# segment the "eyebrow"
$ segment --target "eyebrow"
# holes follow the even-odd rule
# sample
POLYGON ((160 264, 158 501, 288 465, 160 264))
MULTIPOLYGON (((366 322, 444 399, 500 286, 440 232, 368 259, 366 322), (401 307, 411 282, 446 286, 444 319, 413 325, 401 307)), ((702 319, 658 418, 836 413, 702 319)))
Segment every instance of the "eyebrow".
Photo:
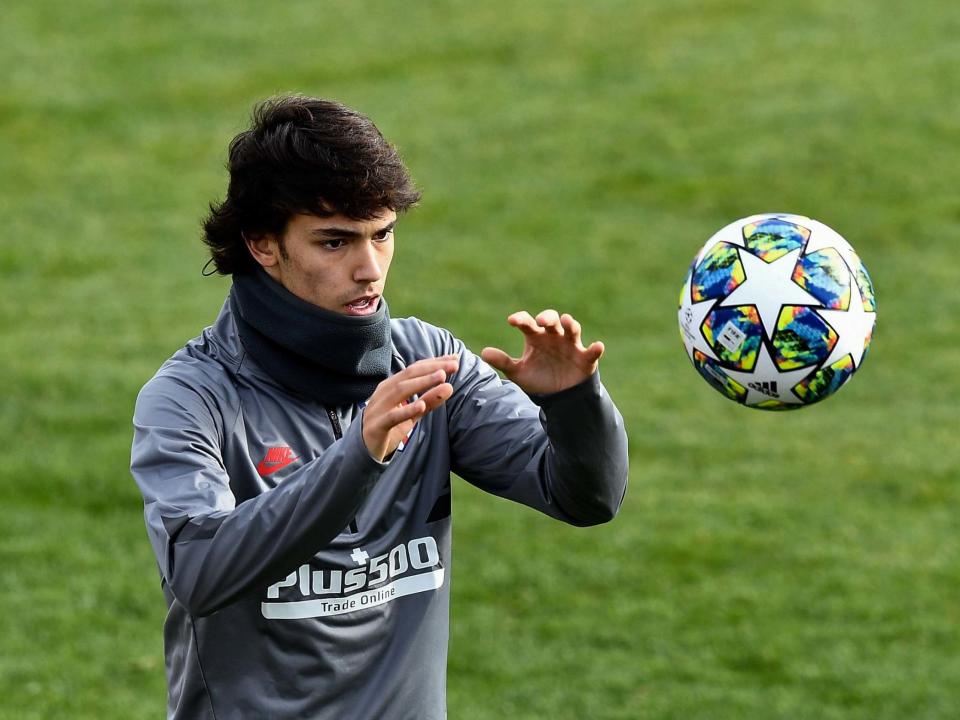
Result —
MULTIPOLYGON (((359 231, 349 228, 337 227, 329 227, 325 228, 317 228, 309 232, 311 235, 320 238, 341 238, 358 239, 363 237, 363 233, 359 231)), ((388 224, 374 231, 373 235, 392 230, 395 227, 396 219, 388 224)))

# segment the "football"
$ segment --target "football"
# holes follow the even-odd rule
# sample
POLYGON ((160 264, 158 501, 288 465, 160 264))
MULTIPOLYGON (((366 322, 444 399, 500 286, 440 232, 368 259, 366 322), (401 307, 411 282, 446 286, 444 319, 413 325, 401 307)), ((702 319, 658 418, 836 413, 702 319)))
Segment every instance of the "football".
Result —
POLYGON ((714 234, 696 255, 688 271, 681 290, 678 314, 681 337, 691 364, 708 383, 726 397, 745 406, 769 410, 785 410, 805 407, 827 398, 844 385, 861 366, 869 348, 876 317, 874 289, 866 269, 849 242, 827 225, 803 216, 788 214, 760 214, 737 220, 714 234))

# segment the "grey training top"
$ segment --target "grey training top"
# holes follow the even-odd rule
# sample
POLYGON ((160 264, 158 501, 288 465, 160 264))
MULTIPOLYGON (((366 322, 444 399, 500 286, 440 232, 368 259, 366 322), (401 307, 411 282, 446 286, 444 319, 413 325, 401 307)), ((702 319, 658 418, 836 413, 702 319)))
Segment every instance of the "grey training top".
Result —
POLYGON ((455 393, 442 407, 422 418, 387 464, 374 461, 360 435, 362 407, 327 408, 287 393, 244 353, 227 304, 214 324, 167 361, 138 394, 131 470, 144 498, 147 531, 158 562, 168 612, 164 627, 169 719, 292 718, 379 720, 437 720, 444 718, 451 552, 450 471, 486 491, 532 507, 573 525, 591 525, 612 519, 622 501, 627 479, 627 442, 622 420, 596 375, 579 385, 532 401, 446 332, 413 318, 392 320, 393 372, 419 359, 459 352, 460 368, 451 379, 455 393))

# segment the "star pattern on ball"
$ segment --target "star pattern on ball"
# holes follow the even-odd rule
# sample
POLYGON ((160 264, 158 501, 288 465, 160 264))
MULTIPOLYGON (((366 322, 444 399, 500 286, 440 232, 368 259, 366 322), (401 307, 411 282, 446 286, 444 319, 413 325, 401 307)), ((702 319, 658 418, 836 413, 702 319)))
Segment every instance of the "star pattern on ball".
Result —
POLYGON ((802 250, 797 249, 769 263, 745 250, 738 251, 746 278, 744 282, 733 291, 721 302, 721 306, 731 306, 754 305, 757 309, 768 338, 773 336, 782 305, 808 305, 820 307, 821 303, 812 295, 791 280, 793 272, 802 250))
POLYGON ((836 332, 840 339, 834 347, 829 357, 824 361, 823 366, 827 367, 849 353, 852 356, 855 368, 859 368, 865 351, 865 341, 875 322, 876 312, 865 312, 861 293, 857 282, 851 282, 851 294, 849 310, 837 310, 817 309, 816 311, 836 332))
POLYGON ((835 249, 847 264, 851 272, 855 274, 862 264, 860 259, 847 241, 840 235, 826 226, 821 226, 815 234, 810 238, 804 251, 808 255, 824 249, 835 249))
POLYGON ((718 361, 719 359, 707 343, 702 333, 701 328, 705 318, 717 301, 712 299, 696 303, 691 303, 690 277, 687 277, 682 293, 684 300, 682 307, 677 311, 685 348, 692 362, 694 350, 699 350, 713 360, 718 361))
POLYGON ((720 361, 704 337, 701 328, 706 317, 717 302, 713 299, 688 305, 680 309, 679 318, 685 346, 689 357, 693 361, 693 350, 699 350, 712 360, 720 361))
POLYGON ((698 263, 704 259, 715 246, 721 243, 725 243, 745 248, 745 243, 742 234, 734 234, 721 231, 711 238, 705 243, 697 257, 698 263))
POLYGON ((748 390, 744 401, 746 405, 754 405, 767 400, 777 400, 785 404, 802 405, 802 401, 791 390, 815 370, 815 366, 784 372, 779 371, 771 357, 765 343, 759 351, 755 368, 752 372, 740 372, 724 368, 722 372, 748 390))

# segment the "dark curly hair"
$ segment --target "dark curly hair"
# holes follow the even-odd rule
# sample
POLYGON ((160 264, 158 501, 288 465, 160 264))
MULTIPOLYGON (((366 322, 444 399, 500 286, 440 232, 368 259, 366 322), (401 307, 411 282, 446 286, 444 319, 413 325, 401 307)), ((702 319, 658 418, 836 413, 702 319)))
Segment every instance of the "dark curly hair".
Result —
POLYGON ((237 135, 230 144, 228 167, 230 179, 225 201, 210 204, 210 213, 203 223, 204 241, 209 248, 217 273, 228 274, 248 272, 257 267, 243 238, 274 234, 281 238, 288 222, 294 214, 305 213, 326 217, 340 213, 357 220, 369 220, 386 208, 401 213, 421 198, 397 152, 367 117, 337 102, 289 94, 264 101, 254 108, 251 128, 237 135))

